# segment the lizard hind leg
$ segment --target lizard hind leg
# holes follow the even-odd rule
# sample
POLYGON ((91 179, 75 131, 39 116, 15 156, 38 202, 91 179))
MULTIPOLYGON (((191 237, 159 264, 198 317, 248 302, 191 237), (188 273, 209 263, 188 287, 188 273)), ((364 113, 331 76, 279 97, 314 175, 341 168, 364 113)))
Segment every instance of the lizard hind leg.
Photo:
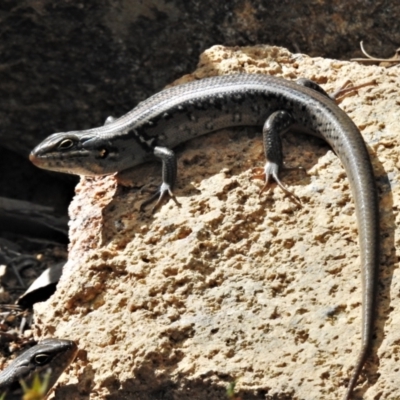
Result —
POLYGON ((295 194, 288 190, 279 178, 279 169, 283 169, 283 161, 281 135, 289 130, 293 123, 293 118, 287 111, 276 111, 269 116, 263 127, 263 140, 265 156, 267 161, 261 173, 253 176, 256 178, 260 178, 265 180, 265 184, 261 190, 260 194, 269 188, 271 177, 278 184, 283 191, 287 194, 299 205, 301 205, 300 199, 295 194))
POLYGON ((302 86, 310 88, 320 93, 333 100, 335 100, 335 98, 330 96, 322 87, 313 81, 306 78, 300 78, 296 80, 296 83, 302 86))

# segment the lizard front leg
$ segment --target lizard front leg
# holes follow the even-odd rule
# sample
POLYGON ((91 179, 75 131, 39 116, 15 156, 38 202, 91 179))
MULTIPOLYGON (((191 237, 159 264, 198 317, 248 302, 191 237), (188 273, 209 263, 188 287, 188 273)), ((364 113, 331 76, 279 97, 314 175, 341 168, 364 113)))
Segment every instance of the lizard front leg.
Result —
POLYGON ((177 159, 175 153, 171 150, 165 147, 158 146, 154 148, 154 155, 162 160, 162 183, 156 193, 147 200, 142 203, 140 207, 142 212, 146 206, 158 198, 158 199, 152 210, 153 213, 161 205, 164 199, 169 195, 179 207, 180 205, 173 193, 173 188, 176 182, 177 172, 177 159))

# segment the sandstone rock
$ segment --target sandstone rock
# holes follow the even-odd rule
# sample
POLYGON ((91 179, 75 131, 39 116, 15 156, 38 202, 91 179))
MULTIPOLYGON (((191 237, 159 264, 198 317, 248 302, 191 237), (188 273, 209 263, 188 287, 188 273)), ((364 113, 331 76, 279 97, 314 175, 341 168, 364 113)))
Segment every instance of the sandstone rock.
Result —
MULTIPOLYGON (((252 168, 264 165, 261 134, 249 129, 232 129, 214 133, 182 145, 177 151, 179 158, 179 179, 175 192, 183 207, 179 208, 171 200, 154 214, 139 212, 139 207, 149 194, 132 188, 117 186, 115 177, 82 178, 70 209, 70 257, 56 292, 50 300, 35 307, 36 337, 54 336, 76 340, 81 351, 56 392, 57 399, 127 399, 224 399, 227 385, 234 382, 241 399, 337 399, 343 396, 360 347, 361 309, 361 282, 356 220, 348 180, 338 158, 322 141, 306 136, 289 134, 284 137, 285 162, 289 165, 301 165, 306 170, 282 173, 283 180, 301 199, 303 206, 298 208, 275 184, 268 193, 259 196, 261 181, 252 180, 252 168)), ((374 348, 360 381, 358 393, 365 399, 393 399, 400 396, 398 381, 398 354, 400 350, 400 319, 395 311, 400 307, 398 260, 394 249, 399 246, 399 168, 400 74, 398 68, 389 69, 290 53, 285 49, 267 46, 227 48, 217 45, 204 53, 195 72, 180 79, 176 84, 213 75, 237 72, 264 73, 291 79, 302 77, 313 79, 331 93, 349 79, 356 85, 374 79, 377 83, 349 94, 339 103, 361 130, 370 151, 380 194, 382 249, 374 348)), ((157 163, 135 168, 135 186, 160 183, 160 167, 157 163)))

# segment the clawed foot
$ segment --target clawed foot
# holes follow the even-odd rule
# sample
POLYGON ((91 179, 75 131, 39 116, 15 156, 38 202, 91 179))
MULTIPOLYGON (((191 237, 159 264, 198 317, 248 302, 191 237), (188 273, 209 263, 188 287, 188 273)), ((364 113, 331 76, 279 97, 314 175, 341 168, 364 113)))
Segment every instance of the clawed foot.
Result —
POLYGON ((154 149, 154 155, 162 161, 162 183, 160 187, 156 193, 147 200, 142 203, 140 207, 140 211, 143 211, 146 206, 158 198, 158 199, 151 212, 154 213, 161 205, 166 197, 170 197, 173 199, 177 206, 181 206, 174 195, 172 190, 176 180, 177 170, 177 160, 174 152, 166 147, 156 146, 154 149))
MULTIPOLYGON (((302 206, 300 199, 292 192, 288 190, 285 186, 280 180, 277 173, 278 172, 278 168, 276 164, 267 162, 266 166, 263 168, 253 168, 253 178, 263 180, 265 183, 259 193, 261 195, 265 191, 270 188, 270 181, 272 177, 275 181, 285 193, 289 195, 289 196, 297 205, 302 206)), ((294 169, 293 167, 289 169, 294 169)))
POLYGON ((175 203, 179 208, 181 205, 176 198, 171 188, 168 184, 164 183, 162 183, 160 187, 154 195, 153 195, 148 199, 143 202, 140 207, 140 211, 142 212, 144 211, 146 206, 154 201, 158 198, 155 205, 153 207, 150 213, 154 213, 162 204, 166 198, 170 197, 175 203))

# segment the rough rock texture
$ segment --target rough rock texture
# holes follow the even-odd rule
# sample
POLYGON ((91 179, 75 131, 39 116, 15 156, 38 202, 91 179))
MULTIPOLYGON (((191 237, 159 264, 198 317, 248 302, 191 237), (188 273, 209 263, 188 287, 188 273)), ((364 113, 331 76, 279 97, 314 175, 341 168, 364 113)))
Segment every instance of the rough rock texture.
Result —
MULTIPOLYGON (((360 346, 361 286, 357 229, 353 203, 347 178, 339 160, 323 142, 307 136, 287 134, 284 140, 286 164, 303 166, 305 170, 285 173, 282 180, 301 198, 303 205, 300 209, 275 184, 268 194, 258 195, 262 182, 252 179, 252 168, 263 166, 264 158, 260 134, 248 129, 215 132, 179 147, 179 181, 175 192, 183 207, 178 208, 171 200, 153 215, 139 212, 139 205, 149 194, 116 185, 115 177, 82 178, 70 209, 70 257, 56 293, 50 300, 35 307, 37 337, 54 336, 76 340, 81 350, 76 361, 64 377, 56 392, 56 399, 132 399, 225 399, 225 387, 236 380, 241 399, 338 399, 343 395, 360 346)), ((377 83, 350 94, 339 103, 360 128, 369 148, 380 192, 382 252, 374 348, 357 393, 365 399, 394 399, 399 396, 398 371, 400 333, 400 279, 395 248, 399 246, 399 161, 400 77, 399 68, 387 69, 290 53, 284 49, 268 46, 227 48, 216 46, 202 54, 197 70, 176 83, 232 72, 266 73, 291 79, 306 77, 314 80, 331 93, 349 79, 356 85, 374 79, 377 83)), ((135 186, 159 182, 160 165, 150 164, 135 169, 135 186)))

